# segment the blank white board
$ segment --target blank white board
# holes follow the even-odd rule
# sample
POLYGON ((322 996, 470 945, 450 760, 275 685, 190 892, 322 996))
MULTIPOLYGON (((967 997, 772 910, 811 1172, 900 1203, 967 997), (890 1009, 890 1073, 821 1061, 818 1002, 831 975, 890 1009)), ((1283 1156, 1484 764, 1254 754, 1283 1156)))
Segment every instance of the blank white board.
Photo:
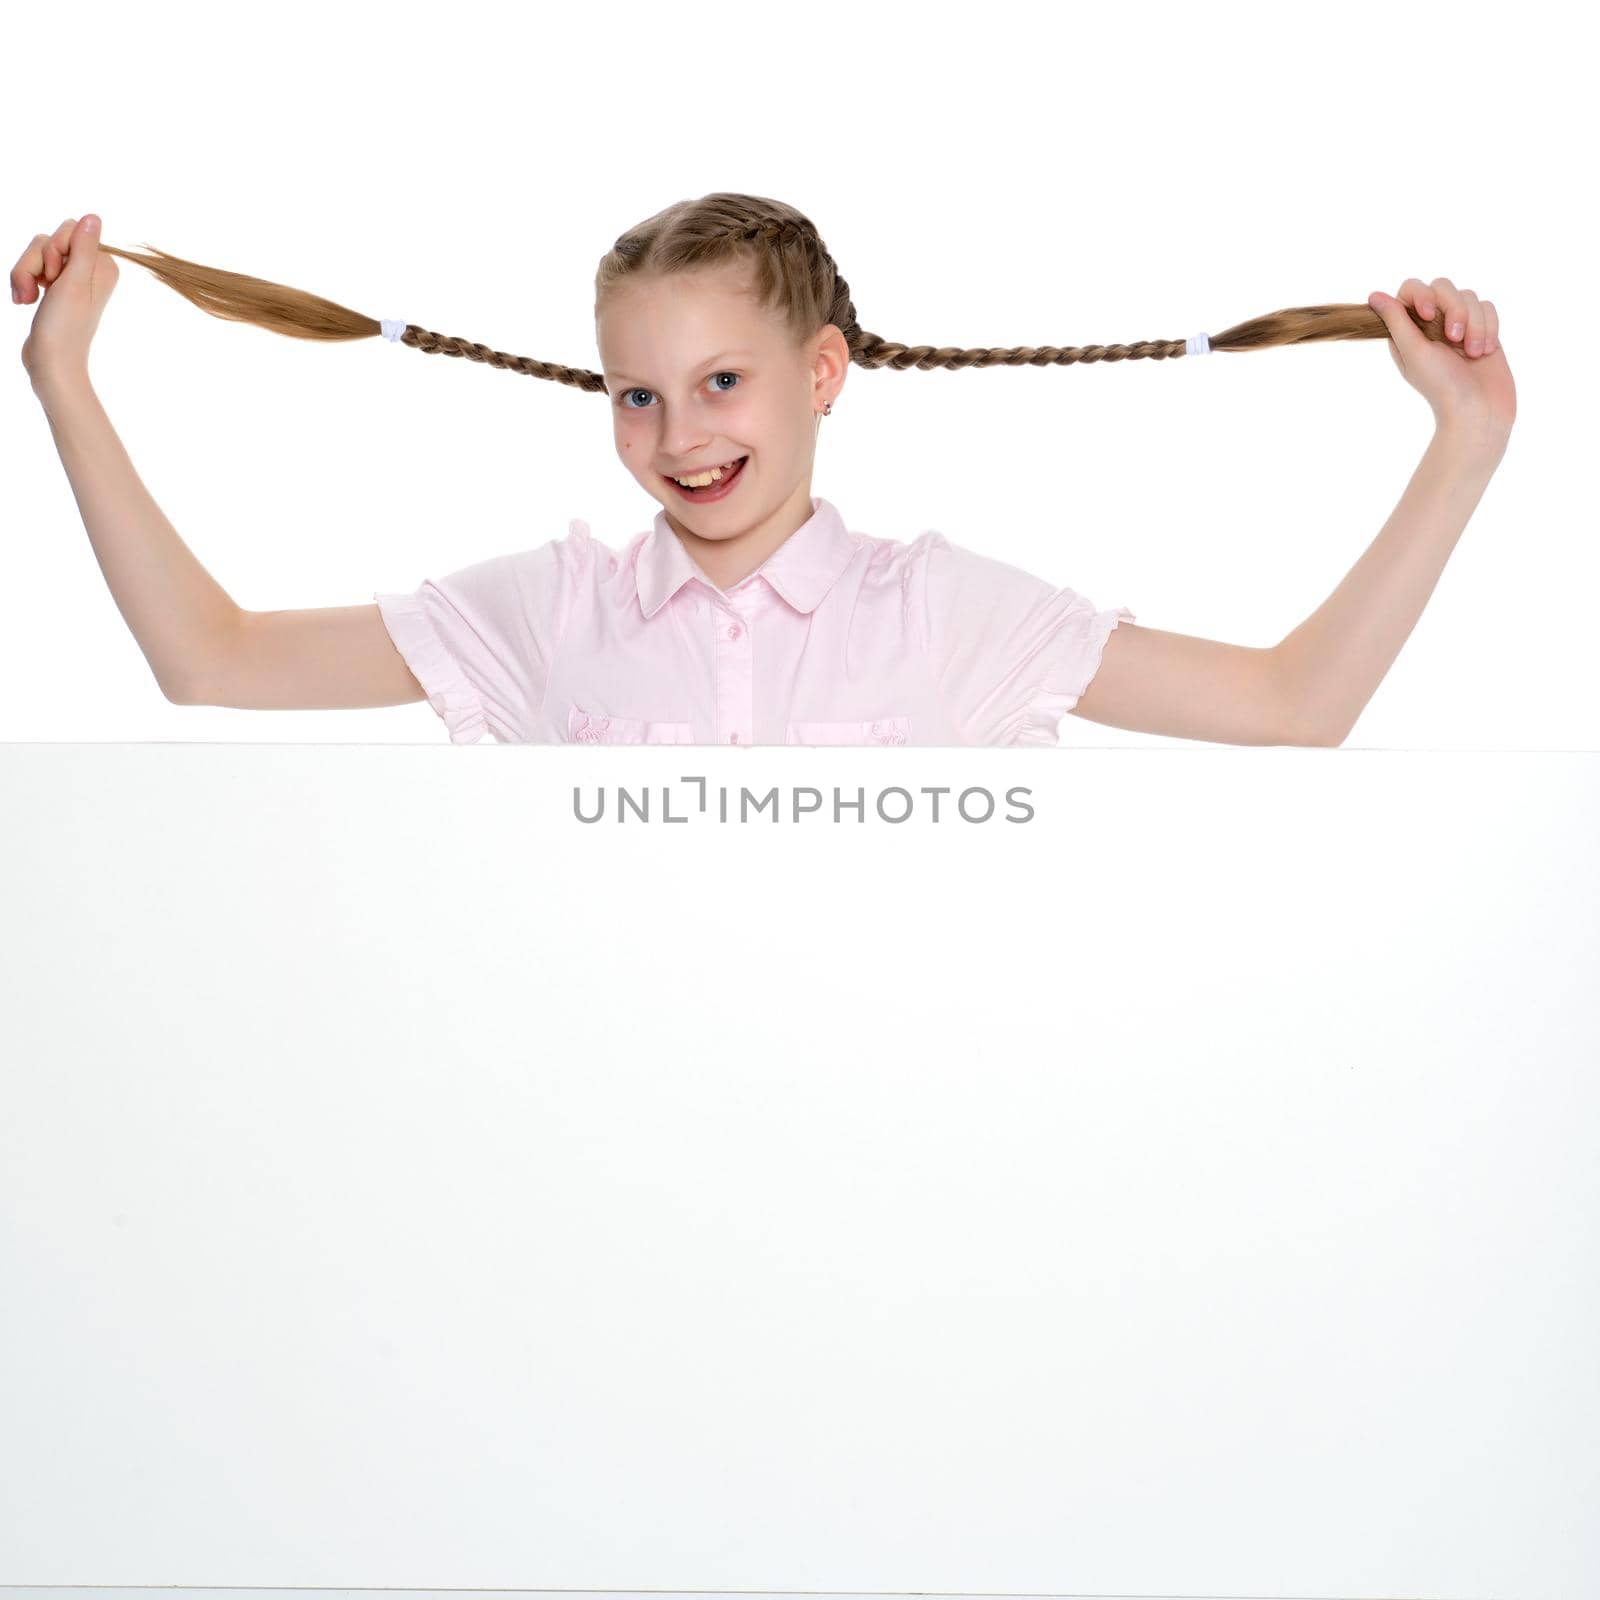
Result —
POLYGON ((1600 1109, 1600 754, 1188 748, 1023 751, 341 746, 0 745, 5 894, 0 1144, 0 1582, 29 1585, 1346 1596, 1575 1596, 1600 1573, 1600 1179, 1593 1153, 1600 1109), (579 821, 573 804, 649 786, 651 819, 579 821), (777 806, 741 822, 740 787, 777 806))

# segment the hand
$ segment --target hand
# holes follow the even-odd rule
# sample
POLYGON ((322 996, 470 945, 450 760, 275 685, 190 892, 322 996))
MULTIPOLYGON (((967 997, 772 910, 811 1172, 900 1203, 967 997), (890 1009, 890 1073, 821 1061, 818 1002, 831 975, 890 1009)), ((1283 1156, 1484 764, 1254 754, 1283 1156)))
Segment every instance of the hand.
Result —
POLYGON ((119 278, 115 257, 100 250, 99 217, 91 212, 80 219, 66 219, 52 235, 36 235, 10 272, 14 302, 27 305, 37 299, 42 285, 49 286, 21 351, 22 360, 36 389, 43 380, 65 373, 87 372, 88 350, 104 308, 119 278))
POLYGON ((1428 285, 1413 277, 1404 281, 1397 297, 1374 291, 1368 302, 1382 317, 1390 333, 1390 354, 1406 380, 1428 400, 1439 426, 1458 426, 1504 441, 1513 426, 1516 410, 1515 385, 1499 339, 1498 318, 1493 304, 1439 276, 1428 285), (1433 338, 1417 324, 1434 323, 1433 338))

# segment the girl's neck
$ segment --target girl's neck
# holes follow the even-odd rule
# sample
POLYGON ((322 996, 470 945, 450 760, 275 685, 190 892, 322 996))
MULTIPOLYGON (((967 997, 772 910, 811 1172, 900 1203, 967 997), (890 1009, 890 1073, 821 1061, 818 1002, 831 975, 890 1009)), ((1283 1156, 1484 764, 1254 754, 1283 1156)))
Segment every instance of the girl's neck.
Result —
POLYGON ((666 517, 688 556, 711 584, 724 594, 762 566, 778 548, 814 515, 808 483, 803 486, 763 521, 720 538, 705 538, 690 531, 669 511, 666 517))

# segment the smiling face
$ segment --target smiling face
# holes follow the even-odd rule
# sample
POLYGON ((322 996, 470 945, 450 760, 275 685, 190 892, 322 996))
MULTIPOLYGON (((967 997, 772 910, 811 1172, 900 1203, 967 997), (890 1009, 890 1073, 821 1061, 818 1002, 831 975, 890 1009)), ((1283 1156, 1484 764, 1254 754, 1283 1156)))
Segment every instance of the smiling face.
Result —
POLYGON ((702 555, 700 541, 741 544, 753 567, 811 515, 810 496, 817 427, 823 405, 837 397, 849 364, 849 349, 840 330, 830 323, 798 350, 781 320, 761 307, 747 290, 748 269, 728 264, 670 276, 631 278, 610 291, 596 316, 596 333, 619 459, 659 505, 692 554, 702 555), (670 478, 744 457, 743 464, 729 486, 707 500, 683 493, 670 478))

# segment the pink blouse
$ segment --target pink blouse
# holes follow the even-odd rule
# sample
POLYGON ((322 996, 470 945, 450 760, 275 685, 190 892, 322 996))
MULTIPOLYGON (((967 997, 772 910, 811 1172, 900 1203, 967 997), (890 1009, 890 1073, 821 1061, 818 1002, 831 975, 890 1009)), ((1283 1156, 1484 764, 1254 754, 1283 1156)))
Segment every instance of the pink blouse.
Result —
POLYGON ((700 571, 662 513, 615 551, 574 519, 565 538, 465 567, 407 594, 374 593, 385 627, 456 744, 490 735, 501 743, 1053 745, 1060 723, 1093 679, 1112 628, 1135 614, 1124 607, 1099 611, 1083 596, 927 531, 909 543, 849 532, 832 503, 813 495, 811 517, 756 570, 724 593, 700 571))

